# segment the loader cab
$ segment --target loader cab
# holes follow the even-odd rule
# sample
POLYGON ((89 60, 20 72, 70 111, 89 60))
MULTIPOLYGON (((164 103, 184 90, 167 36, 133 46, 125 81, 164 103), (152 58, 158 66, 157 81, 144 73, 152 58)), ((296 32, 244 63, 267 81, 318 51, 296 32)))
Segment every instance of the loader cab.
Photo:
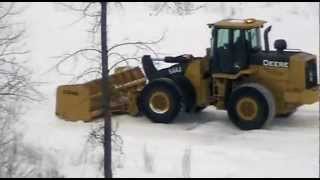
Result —
POLYGON ((249 64, 249 54, 254 53, 261 51, 261 42, 260 29, 265 21, 260 21, 252 19, 242 20, 227 19, 218 22, 214 24, 208 24, 212 31, 210 58, 210 68, 212 73, 220 73, 235 74, 242 70, 247 68, 249 64))

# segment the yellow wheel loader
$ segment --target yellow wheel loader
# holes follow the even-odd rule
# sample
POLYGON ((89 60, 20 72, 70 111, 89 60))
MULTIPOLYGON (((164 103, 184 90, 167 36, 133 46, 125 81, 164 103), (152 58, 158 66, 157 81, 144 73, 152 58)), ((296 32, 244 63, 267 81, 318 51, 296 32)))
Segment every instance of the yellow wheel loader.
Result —
POLYGON ((287 49, 286 41, 282 39, 274 41, 274 50, 270 50, 268 36, 271 26, 266 28, 263 35, 265 46, 262 50, 261 31, 266 21, 251 19, 227 19, 208 25, 212 32, 211 45, 208 49, 205 57, 194 57, 190 55, 183 55, 175 57, 166 57, 159 59, 146 55, 141 59, 145 78, 141 76, 146 82, 138 89, 128 90, 127 96, 127 104, 133 108, 135 113, 140 112, 154 122, 159 123, 171 123, 182 110, 189 113, 199 112, 210 105, 222 110, 226 110, 231 121, 238 127, 243 130, 259 129, 276 116, 288 116, 296 111, 299 106, 306 104, 311 104, 319 101, 319 89, 316 56, 299 50, 293 50, 287 49), (158 70, 154 65, 153 61, 162 61, 174 64, 170 67, 158 70))
POLYGON ((266 122, 271 120, 276 116, 287 116, 293 113, 300 106, 304 104, 311 104, 319 100, 319 89, 317 77, 316 56, 301 51, 287 50, 285 40, 276 40, 274 44, 275 51, 269 50, 268 36, 271 26, 265 29, 264 34, 265 49, 262 51, 261 38, 261 29, 266 22, 261 20, 249 19, 242 20, 234 19, 227 19, 208 25, 212 30, 211 47, 207 49, 207 57, 193 57, 189 55, 174 57, 166 57, 162 59, 153 59, 149 56, 144 56, 142 60, 145 74, 149 81, 140 94, 139 106, 141 111, 154 122, 168 123, 172 122, 182 108, 187 112, 198 112, 209 105, 213 105, 218 109, 227 110, 230 120, 241 129, 249 130, 261 128, 266 122), (154 67, 152 60, 176 63, 171 67, 159 70, 154 67))

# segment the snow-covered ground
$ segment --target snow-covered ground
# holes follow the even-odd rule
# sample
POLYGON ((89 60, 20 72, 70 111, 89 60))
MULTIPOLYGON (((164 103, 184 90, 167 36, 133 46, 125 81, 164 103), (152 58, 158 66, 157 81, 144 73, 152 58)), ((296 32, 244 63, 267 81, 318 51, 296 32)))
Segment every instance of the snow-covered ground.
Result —
MULTIPOLYGON (((302 107, 290 118, 278 118, 266 129, 250 131, 240 131, 229 121, 226 112, 217 110, 213 107, 209 107, 199 114, 180 114, 175 123, 170 125, 154 124, 144 117, 134 117, 123 115, 112 117, 113 123, 119 125, 118 133, 123 139, 123 155, 112 157, 117 161, 117 165, 114 169, 115 177, 319 177, 319 103, 302 107)), ((56 87, 69 81, 71 77, 64 77, 55 72, 45 72, 57 62, 51 57, 86 46, 87 39, 85 23, 81 22, 72 26, 67 26, 76 18, 66 12, 58 11, 52 7, 50 3, 33 3, 25 13, 25 21, 29 29, 26 33, 29 35, 30 63, 27 65, 35 71, 34 80, 46 82, 39 90, 47 97, 44 101, 26 104, 25 114, 22 118, 22 123, 17 127, 19 131, 24 132, 24 142, 38 151, 46 155, 44 159, 45 166, 56 166, 59 172, 66 177, 101 177, 100 161, 103 155, 101 148, 90 148, 87 143, 87 137, 92 128, 96 127, 101 121, 90 123, 64 121, 55 117, 55 99, 56 87)), ((264 19, 274 26, 269 36, 271 42, 281 37, 287 40, 289 48, 298 48, 319 56, 319 3, 285 3, 281 4, 237 3, 224 3, 225 11, 221 11, 221 7, 215 4, 192 15, 184 16, 167 15, 151 16, 133 3, 126 6, 126 10, 113 11, 110 15, 110 42, 122 41, 127 38, 131 40, 144 40, 157 39, 162 32, 166 31, 165 40, 158 45, 159 51, 167 54, 176 55, 187 53, 191 53, 197 56, 203 56, 209 44, 210 33, 206 24, 227 17, 228 7, 236 7, 235 17, 239 18, 254 17, 264 19)), ((75 67, 70 64, 70 70, 75 67)))
MULTIPOLYGON (((212 107, 206 109, 199 115, 181 114, 174 124, 166 125, 152 123, 144 117, 116 116, 111 120, 119 126, 118 133, 122 138, 124 142, 123 146, 124 154, 121 158, 118 166, 115 170, 115 177, 183 177, 184 172, 188 172, 188 163, 186 159, 190 158, 190 177, 319 177, 319 104, 304 107, 291 117, 286 119, 280 118, 275 119, 267 129, 250 131, 240 131, 228 120, 227 115, 224 111, 219 111, 212 107)), ((63 121, 53 116, 48 119, 48 113, 54 114, 54 105, 50 104, 52 100, 34 105, 32 110, 25 116, 26 125, 23 130, 25 134, 25 143, 30 144, 36 149, 44 152, 56 160, 59 172, 68 177, 102 177, 97 168, 102 157, 102 149, 86 149, 86 139, 90 130, 102 122, 88 123, 77 122, 73 123, 63 121)), ((118 160, 117 155, 113 159, 118 160)))

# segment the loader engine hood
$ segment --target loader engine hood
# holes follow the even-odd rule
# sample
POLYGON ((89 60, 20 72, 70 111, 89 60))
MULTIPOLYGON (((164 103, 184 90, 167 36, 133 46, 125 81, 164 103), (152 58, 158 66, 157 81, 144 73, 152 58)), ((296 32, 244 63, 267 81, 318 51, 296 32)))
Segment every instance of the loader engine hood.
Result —
POLYGON ((257 65, 282 68, 288 68, 289 66, 289 64, 292 58, 293 57, 299 54, 306 54, 307 56, 307 53, 295 51, 267 51, 261 51, 250 55, 249 59, 250 65, 257 65))
POLYGON ((295 82, 292 84, 302 84, 298 87, 301 89, 307 88, 308 89, 314 87, 318 85, 318 74, 316 56, 305 52, 290 52, 284 51, 282 52, 271 51, 267 52, 259 52, 250 56, 250 65, 257 65, 267 67, 283 69, 288 69, 291 78, 290 82, 295 82))

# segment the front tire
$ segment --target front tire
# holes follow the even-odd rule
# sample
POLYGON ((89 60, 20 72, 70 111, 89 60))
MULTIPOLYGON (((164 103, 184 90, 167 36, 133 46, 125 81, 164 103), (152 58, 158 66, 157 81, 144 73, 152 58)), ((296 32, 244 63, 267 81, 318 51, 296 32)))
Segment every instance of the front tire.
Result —
POLYGON ((266 122, 270 121, 274 118, 275 112, 275 105, 273 97, 271 93, 267 89, 262 86, 258 84, 253 83, 249 83, 240 86, 233 91, 229 100, 227 107, 229 117, 232 122, 238 127, 242 130, 246 130, 259 129, 263 127, 266 122))
POLYGON ((143 112, 152 122, 159 123, 170 123, 173 121, 180 111, 181 107, 181 97, 177 90, 172 86, 164 83, 157 83, 149 86, 146 86, 142 93, 140 100, 142 113, 143 112))

